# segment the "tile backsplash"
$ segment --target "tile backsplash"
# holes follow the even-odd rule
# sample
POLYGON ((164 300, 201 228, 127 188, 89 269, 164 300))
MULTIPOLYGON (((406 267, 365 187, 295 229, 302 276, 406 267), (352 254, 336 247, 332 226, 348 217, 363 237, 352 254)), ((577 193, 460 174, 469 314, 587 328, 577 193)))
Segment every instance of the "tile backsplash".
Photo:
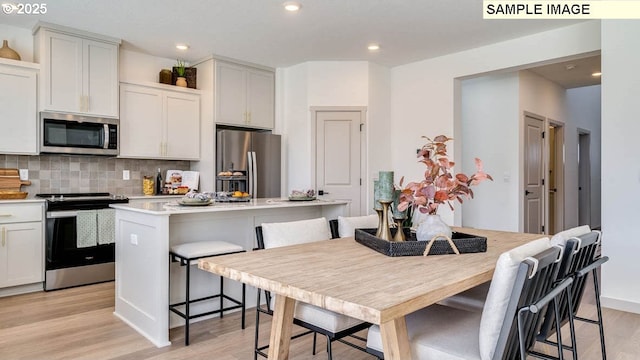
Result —
POLYGON ((31 185, 27 186, 23 185, 21 190, 29 193, 28 198, 32 198, 38 193, 106 192, 130 196, 142 195, 142 178, 146 175, 155 176, 159 167, 164 178, 167 170, 171 169, 188 170, 190 166, 190 161, 174 161, 123 159, 108 157, 79 155, 40 155, 36 156, 6 155, 0 154, 0 168, 9 168, 28 169, 31 185), (130 170, 130 180, 123 180, 123 170, 130 170))

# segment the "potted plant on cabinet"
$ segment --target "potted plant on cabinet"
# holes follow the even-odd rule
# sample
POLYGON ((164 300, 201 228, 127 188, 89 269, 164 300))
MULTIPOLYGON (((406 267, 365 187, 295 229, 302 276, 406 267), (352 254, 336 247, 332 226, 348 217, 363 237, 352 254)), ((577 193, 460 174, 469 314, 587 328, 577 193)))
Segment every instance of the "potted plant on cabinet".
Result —
POLYGON ((177 62, 176 66, 174 68, 176 72, 177 76, 176 82, 176 86, 185 87, 187 87, 187 82, 185 76, 185 72, 186 70, 184 61, 178 59, 177 62))

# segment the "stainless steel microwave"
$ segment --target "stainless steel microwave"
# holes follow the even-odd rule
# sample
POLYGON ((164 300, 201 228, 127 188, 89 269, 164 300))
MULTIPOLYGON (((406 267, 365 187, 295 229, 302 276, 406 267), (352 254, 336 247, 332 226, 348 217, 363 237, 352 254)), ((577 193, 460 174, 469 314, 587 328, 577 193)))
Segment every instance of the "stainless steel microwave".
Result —
POLYGON ((119 135, 118 130, 119 120, 111 118, 103 118, 69 114, 45 112, 40 112, 40 128, 41 132, 40 151, 42 153, 85 154, 90 155, 118 155, 118 151, 119 135))

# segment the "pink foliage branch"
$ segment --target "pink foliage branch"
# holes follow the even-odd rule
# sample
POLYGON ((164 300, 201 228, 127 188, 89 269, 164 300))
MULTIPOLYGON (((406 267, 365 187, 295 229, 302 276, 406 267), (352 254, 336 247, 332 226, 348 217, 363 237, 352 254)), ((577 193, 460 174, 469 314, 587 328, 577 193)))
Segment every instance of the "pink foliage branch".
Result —
MULTIPOLYGON (((476 185, 485 180, 493 180, 491 176, 484 172, 482 161, 475 157, 476 173, 470 176, 460 173, 453 175, 454 162, 450 161, 447 155, 446 143, 453 139, 443 135, 439 135, 432 140, 423 136, 428 141, 420 150, 417 155, 419 161, 425 165, 424 179, 417 182, 410 182, 403 188, 399 198, 398 211, 404 211, 411 205, 418 208, 423 213, 436 214, 439 205, 447 203, 452 211, 454 200, 463 203, 463 199, 473 199, 473 192, 470 187, 476 185)), ((403 186, 404 176, 398 185, 403 186)))

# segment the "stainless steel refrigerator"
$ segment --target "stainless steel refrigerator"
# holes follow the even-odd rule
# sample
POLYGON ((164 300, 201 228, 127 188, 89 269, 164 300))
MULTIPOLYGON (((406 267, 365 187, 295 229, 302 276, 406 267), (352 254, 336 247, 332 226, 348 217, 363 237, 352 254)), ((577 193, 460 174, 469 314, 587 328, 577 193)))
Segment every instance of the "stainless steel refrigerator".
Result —
POLYGON ((270 133, 229 129, 218 129, 216 147, 216 191, 245 191, 251 194, 253 198, 281 197, 281 136, 270 133))

